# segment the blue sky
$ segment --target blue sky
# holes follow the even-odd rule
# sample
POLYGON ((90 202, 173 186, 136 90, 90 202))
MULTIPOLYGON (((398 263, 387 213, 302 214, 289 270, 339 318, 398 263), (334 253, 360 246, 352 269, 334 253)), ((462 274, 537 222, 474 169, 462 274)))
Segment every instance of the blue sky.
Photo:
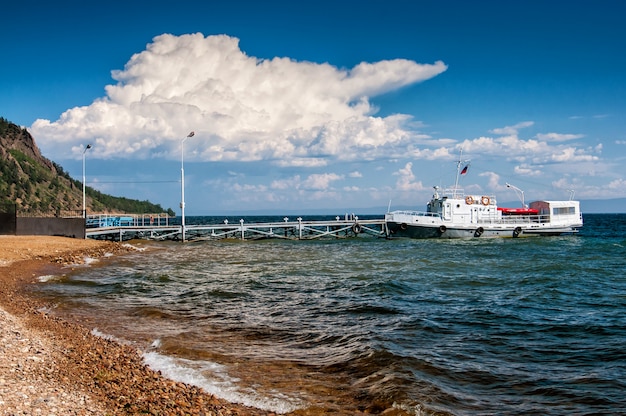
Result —
POLYGON ((326 211, 341 213, 375 207, 412 207, 423 210, 435 186, 452 186, 460 149, 472 165, 460 184, 469 193, 496 195, 499 201, 517 200, 507 182, 524 190, 526 199, 567 199, 573 189, 576 199, 626 198, 624 167, 626 156, 626 5, 620 1, 324 1, 208 2, 62 1, 43 3, 26 0, 3 5, 0 35, 4 60, 0 66, 0 116, 29 129, 43 153, 79 180, 82 175, 82 151, 87 143, 94 145, 86 154, 87 185, 107 193, 156 202, 179 213, 182 139, 192 130, 196 134, 184 142, 186 214, 241 213, 262 209, 273 213, 326 211))

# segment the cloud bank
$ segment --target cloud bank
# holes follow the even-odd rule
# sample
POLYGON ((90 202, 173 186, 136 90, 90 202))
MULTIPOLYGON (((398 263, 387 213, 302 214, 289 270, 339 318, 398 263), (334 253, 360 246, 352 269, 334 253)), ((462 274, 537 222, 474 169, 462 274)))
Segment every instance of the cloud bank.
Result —
POLYGON ((238 160, 243 161, 269 160, 296 166, 323 166, 328 157, 343 159, 368 159, 392 155, 408 145, 415 134, 405 126, 412 121, 409 115, 375 116, 377 110, 370 102, 370 98, 437 76, 448 68, 444 63, 422 64, 407 59, 398 59, 359 64, 348 70, 325 63, 300 62, 287 58, 262 59, 246 55, 240 48, 238 39, 227 35, 207 36, 197 33, 179 36, 165 34, 155 37, 145 50, 132 56, 123 69, 111 72, 116 84, 105 86, 106 95, 87 106, 68 109, 55 121, 39 119, 30 128, 40 145, 53 159, 61 155, 66 158, 69 150, 78 157, 87 142, 95 144, 91 157, 108 158, 179 158, 180 141, 191 129, 197 134, 184 145, 190 149, 189 159, 200 161, 238 160))
MULTIPOLYGON (((367 198, 370 204, 392 195, 397 200, 430 194, 434 175, 458 157, 460 147, 466 157, 487 156, 511 165, 514 176, 552 181, 553 187, 582 188, 571 168, 575 162, 579 171, 599 175, 610 170, 601 163, 602 144, 586 145, 583 134, 540 132, 532 120, 488 130, 489 135, 462 138, 432 137, 417 131, 425 126, 406 113, 380 117, 371 102, 373 97, 433 78, 448 70, 443 62, 424 64, 404 59, 363 62, 351 68, 340 68, 327 63, 315 63, 280 57, 265 59, 249 56, 240 48, 238 39, 227 35, 207 36, 199 33, 179 36, 166 34, 155 37, 145 50, 133 55, 122 70, 112 71, 116 83, 105 87, 106 94, 89 105, 68 109, 55 121, 38 119, 30 129, 44 153, 53 160, 81 157, 85 144, 94 144, 88 157, 104 159, 157 159, 180 160, 180 142, 192 130, 196 134, 185 142, 185 161, 262 162, 280 167, 282 172, 261 178, 247 176, 244 169, 203 184, 213 196, 216 190, 239 203, 308 204, 314 201, 332 201, 336 204, 349 204, 352 198, 367 198), (383 161, 379 164, 367 168, 369 161, 383 161), (388 168, 383 174, 372 170, 388 168)), ((494 171, 472 176, 486 189, 503 189, 505 180, 494 171)), ((482 169, 510 171, 509 167, 489 166, 482 169)), ((598 192, 596 186, 585 193, 598 192)))

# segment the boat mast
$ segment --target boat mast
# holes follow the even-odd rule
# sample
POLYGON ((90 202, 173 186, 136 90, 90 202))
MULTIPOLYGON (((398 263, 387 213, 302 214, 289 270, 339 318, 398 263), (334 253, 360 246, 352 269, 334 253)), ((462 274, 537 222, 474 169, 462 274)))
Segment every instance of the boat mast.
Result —
POLYGON ((461 168, 462 163, 467 162, 469 161, 463 161, 462 158, 462 147, 460 150, 459 158, 457 162, 456 176, 454 189, 453 194, 453 198, 457 198, 457 194, 459 179, 461 168))

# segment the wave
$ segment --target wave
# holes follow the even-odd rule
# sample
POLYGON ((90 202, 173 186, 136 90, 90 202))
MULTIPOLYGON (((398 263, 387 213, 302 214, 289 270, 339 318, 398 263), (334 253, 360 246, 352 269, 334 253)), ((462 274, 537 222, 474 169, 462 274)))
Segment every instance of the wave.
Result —
POLYGON ((220 364, 206 361, 190 360, 163 355, 156 352, 145 352, 143 356, 144 362, 155 371, 160 371, 165 377, 202 388, 209 393, 233 403, 237 403, 281 414, 289 413, 307 405, 302 399, 288 396, 279 392, 275 392, 270 396, 263 396, 251 389, 242 390, 237 383, 238 379, 229 376, 226 367, 220 364))

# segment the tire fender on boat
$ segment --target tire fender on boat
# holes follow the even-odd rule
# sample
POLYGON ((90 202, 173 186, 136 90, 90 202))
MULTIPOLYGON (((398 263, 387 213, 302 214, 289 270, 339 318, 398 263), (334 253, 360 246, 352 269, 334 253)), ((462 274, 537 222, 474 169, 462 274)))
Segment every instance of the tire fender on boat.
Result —
POLYGON ((362 230, 360 224, 356 223, 352 225, 352 231, 356 234, 362 233, 361 232, 362 230))
POLYGON ((445 225, 441 225, 439 228, 439 232, 442 234, 446 232, 447 229, 445 225))
POLYGON ((482 196, 481 199, 481 203, 486 206, 490 204, 490 198, 487 196, 482 196))
POLYGON ((521 227, 516 227, 513 232, 513 237, 516 238, 520 236, 518 235, 520 235, 522 231, 521 227))
POLYGON ((407 225, 406 223, 402 223, 401 225, 400 223, 400 228, 401 230, 405 230, 407 229, 407 225))
POLYGON ((484 230, 482 227, 478 227, 475 231, 474 233, 474 237, 479 237, 483 234, 484 230))
POLYGON ((474 200, 472 196, 467 196, 465 199, 465 203, 468 205, 472 205, 474 202, 474 200))

